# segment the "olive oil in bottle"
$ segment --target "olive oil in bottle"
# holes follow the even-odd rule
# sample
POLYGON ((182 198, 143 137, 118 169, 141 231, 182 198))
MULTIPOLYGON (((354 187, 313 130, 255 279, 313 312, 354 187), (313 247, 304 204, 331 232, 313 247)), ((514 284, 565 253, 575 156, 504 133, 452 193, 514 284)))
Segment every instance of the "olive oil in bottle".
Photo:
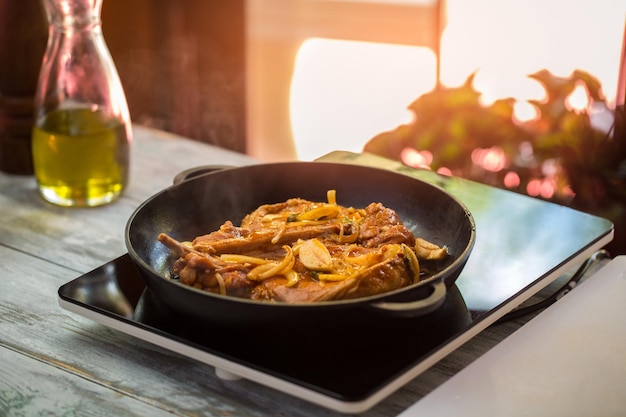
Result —
POLYGON ((34 172, 37 180, 40 194, 47 202, 62 206, 89 207, 110 203, 122 194, 128 182, 132 128, 126 99, 118 74, 103 37, 100 17, 102 0, 43 0, 49 21, 47 49, 43 57, 35 99, 35 122, 32 133, 31 146, 34 172))
POLYGON ((95 206, 112 202, 125 188, 128 178, 128 165, 129 145, 124 124, 114 117, 107 117, 104 113, 87 109, 79 109, 58 110, 45 115, 37 122, 33 131, 32 145, 35 174, 39 184, 40 193, 47 201, 64 206, 95 206))

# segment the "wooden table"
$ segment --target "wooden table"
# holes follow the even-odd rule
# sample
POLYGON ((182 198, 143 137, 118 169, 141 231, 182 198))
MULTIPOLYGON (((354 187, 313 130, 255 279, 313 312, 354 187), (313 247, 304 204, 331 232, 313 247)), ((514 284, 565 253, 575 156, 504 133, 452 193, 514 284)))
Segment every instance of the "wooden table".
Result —
MULTIPOLYGON (((57 291, 61 285, 125 253, 124 230, 127 219, 138 205, 148 197, 171 184, 173 177, 182 170, 199 165, 214 164, 244 165, 256 162, 249 157, 158 131, 135 126, 131 183, 123 197, 112 205, 88 209, 66 209, 47 204, 37 195, 35 178, 0 174, 0 374, 0 416, 72 415, 107 416, 331 416, 339 414, 249 381, 224 381, 216 376, 212 367, 142 341, 61 309, 58 304, 57 291)), ((398 414, 507 336, 530 318, 492 326, 363 415, 368 416, 388 416, 398 414)))

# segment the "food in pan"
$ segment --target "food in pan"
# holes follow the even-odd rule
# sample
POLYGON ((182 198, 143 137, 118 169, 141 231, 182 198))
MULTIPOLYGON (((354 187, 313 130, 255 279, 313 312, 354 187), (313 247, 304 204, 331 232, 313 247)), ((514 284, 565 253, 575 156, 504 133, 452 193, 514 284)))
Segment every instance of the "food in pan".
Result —
POLYGON ((390 291, 418 282, 424 271, 420 271, 420 260, 438 260, 447 256, 447 249, 415 236, 402 222, 396 212, 380 203, 371 203, 365 208, 345 207, 337 204, 335 190, 328 190, 326 202, 314 202, 296 197, 280 203, 263 205, 247 215, 238 227, 228 220, 216 231, 197 237, 192 242, 180 242, 162 232, 157 238, 178 257, 174 264, 173 271, 183 284, 214 293, 261 301, 298 302, 312 302, 358 298, 390 291))

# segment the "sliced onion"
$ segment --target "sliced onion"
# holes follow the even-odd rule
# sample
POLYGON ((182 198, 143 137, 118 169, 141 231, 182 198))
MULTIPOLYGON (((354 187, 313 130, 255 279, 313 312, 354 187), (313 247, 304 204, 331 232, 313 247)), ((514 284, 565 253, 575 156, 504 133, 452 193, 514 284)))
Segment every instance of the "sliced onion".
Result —
POLYGON ((261 277, 265 275, 265 273, 275 268, 277 264, 276 262, 269 262, 265 264, 259 265, 254 268, 247 273, 247 279, 254 281, 262 281, 266 278, 261 277))
POLYGON ((354 223, 351 222, 351 225, 353 229, 354 229, 350 235, 344 235, 344 225, 345 224, 341 223, 340 228, 340 232, 336 239, 338 243, 353 243, 357 241, 359 236, 359 232, 360 230, 358 224, 354 223))
POLYGON ((220 295, 226 295, 226 286, 223 278, 221 274, 216 272, 215 277, 218 283, 220 295))
POLYGON ((337 217, 339 211, 339 207, 335 205, 329 205, 325 204, 300 214, 297 216, 297 220, 318 220, 323 218, 330 219, 337 217))
POLYGON ((286 287, 292 287, 297 284, 299 280, 299 276, 298 275, 295 271, 291 270, 284 275, 286 276, 288 283, 287 281, 286 287))
POLYGON ((336 205, 336 190, 332 189, 331 189, 327 191, 327 200, 330 205, 336 205))
POLYGON ((318 274, 317 276, 320 281, 328 281, 335 282, 342 281, 350 277, 350 275, 344 274, 318 274))
POLYGON ((286 245, 282 248, 286 250, 287 254, 280 262, 273 261, 257 266, 247 273, 247 278, 254 281, 261 281, 282 273, 285 273, 291 269, 295 263, 295 259, 291 247, 286 245))
POLYGON ((421 259, 428 260, 438 260, 447 257, 448 253, 447 247, 440 247, 433 243, 421 238, 416 238, 415 249, 416 256, 421 259))
POLYGON ((417 257, 413 250, 406 244, 402 244, 402 249, 403 247, 404 254, 408 261, 410 269, 413 273, 413 282, 416 283, 420 280, 420 265, 417 257))
POLYGON ((355 265, 364 266, 366 267, 375 264, 379 262, 382 256, 379 251, 374 251, 376 252, 371 252, 363 255, 355 256, 346 256, 345 259, 348 263, 355 265))
POLYGON ((227 262, 235 263, 239 263, 257 265, 261 265, 266 264, 271 261, 261 258, 235 254, 222 254, 219 258, 227 262))
POLYGON ((271 240, 272 245, 273 244, 277 244, 280 239, 284 234, 286 230, 287 226, 287 222, 286 222, 284 223, 283 223, 278 231, 275 235, 271 240))

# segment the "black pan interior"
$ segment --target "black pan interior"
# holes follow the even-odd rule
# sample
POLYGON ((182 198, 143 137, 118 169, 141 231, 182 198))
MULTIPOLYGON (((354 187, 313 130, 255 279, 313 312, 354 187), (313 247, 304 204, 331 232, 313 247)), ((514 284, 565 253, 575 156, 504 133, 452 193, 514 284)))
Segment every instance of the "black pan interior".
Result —
MULTIPOLYGON (((162 276, 169 277, 173 260, 168 249, 156 240, 159 233, 164 232, 181 241, 191 240, 195 237, 215 230, 228 219, 237 226, 245 215, 263 204, 276 203, 295 197, 305 198, 314 201, 326 201, 326 191, 334 188, 337 192, 337 203, 345 206, 364 207, 372 202, 379 202, 396 211, 405 224, 417 236, 448 247, 451 256, 437 267, 442 269, 458 261, 459 257, 468 256, 474 239, 474 224, 471 216, 462 204, 440 188, 402 174, 375 168, 344 164, 317 162, 294 162, 290 163, 262 164, 222 170, 196 177, 169 188, 154 196, 137 209, 127 225, 127 244, 131 257, 143 267, 154 270, 162 276)), ((451 274, 450 280, 457 278, 451 274)))

